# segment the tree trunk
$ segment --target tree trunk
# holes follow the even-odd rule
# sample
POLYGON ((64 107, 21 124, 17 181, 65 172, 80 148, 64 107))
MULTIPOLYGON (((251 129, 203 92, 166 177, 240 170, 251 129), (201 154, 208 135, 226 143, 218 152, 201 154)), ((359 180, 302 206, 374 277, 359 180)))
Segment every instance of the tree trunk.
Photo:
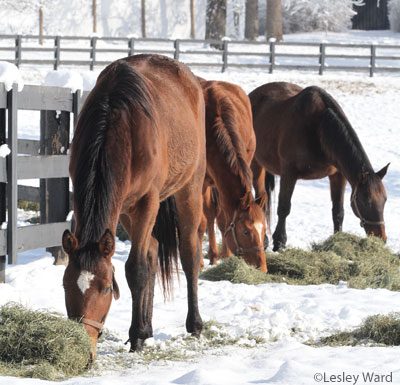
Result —
POLYGON ((97 0, 92 0, 92 9, 93 27, 93 33, 97 33, 97 0))
POLYGON ((145 9, 146 2, 145 0, 141 0, 141 25, 142 37, 145 38, 146 38, 146 7, 145 9))
POLYGON ((43 8, 41 5, 39 8, 39 44, 42 45, 43 43, 43 8))
POLYGON ((246 0, 245 19, 245 38, 249 39, 250 40, 255 40, 258 36, 259 29, 258 14, 258 0, 246 0))
POLYGON ((283 40, 283 26, 282 9, 282 5, 281 0, 267 0, 267 40, 274 37, 278 41, 283 40))
POLYGON ((226 0, 207 0, 206 21, 206 39, 215 40, 221 40, 225 36, 226 32, 226 0))
POLYGON ((194 39, 195 37, 195 9, 194 0, 190 0, 190 35, 191 39, 194 39))

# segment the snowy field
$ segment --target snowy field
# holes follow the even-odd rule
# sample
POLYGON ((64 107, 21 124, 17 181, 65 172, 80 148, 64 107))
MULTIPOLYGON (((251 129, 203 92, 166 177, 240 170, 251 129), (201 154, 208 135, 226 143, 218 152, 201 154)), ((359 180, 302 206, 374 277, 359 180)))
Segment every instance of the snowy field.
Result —
MULTIPOLYGON (((205 340, 188 342, 185 338, 186 296, 186 283, 182 272, 175 282, 174 298, 165 303, 158 285, 154 302, 154 338, 147 343, 161 353, 173 349, 183 351, 188 357, 181 361, 148 361, 138 354, 129 354, 124 343, 128 337, 131 313, 130 292, 124 278, 124 264, 129 252, 129 243, 118 242, 114 263, 122 297, 113 303, 106 324, 108 331, 100 344, 96 366, 87 376, 67 380, 62 384, 136 384, 140 385, 183 384, 207 385, 216 384, 255 384, 310 385, 320 383, 339 382, 353 384, 366 384, 362 377, 367 373, 392 374, 392 384, 400 384, 399 347, 368 347, 314 348, 303 343, 337 331, 355 328, 368 315, 400 311, 400 293, 381 289, 356 290, 347 288, 344 282, 338 285, 294 286, 283 284, 267 284, 255 286, 217 282, 199 281, 199 307, 204 321, 217 320, 215 328, 235 338, 238 342, 226 347, 210 347, 205 340), (329 376, 344 374, 354 376, 350 381, 329 381, 329 376), (320 374, 327 376, 321 382, 320 374)), ((336 74, 320 76, 291 72, 269 75, 260 71, 238 71, 229 70, 225 73, 198 70, 196 74, 209 79, 221 79, 237 83, 249 92, 263 83, 274 81, 290 81, 304 86, 318 85, 324 88, 338 100, 357 132, 376 171, 391 162, 384 182, 389 197, 384 211, 389 245, 396 252, 400 252, 400 111, 399 107, 400 78, 378 77, 370 79, 363 75, 336 74)), ((19 265, 7 267, 7 284, 0 284, 0 305, 15 300, 34 309, 50 309, 66 314, 62 284, 64 266, 52 266, 52 259, 41 249, 19 255, 19 265)), ((333 232, 328 181, 324 179, 315 181, 299 181, 292 200, 292 210, 287 222, 288 246, 308 247, 311 242, 327 238, 333 232)), ((344 230, 362 235, 363 231, 350 208, 350 190, 346 189, 344 230)), ((35 137, 37 126, 33 125, 28 115, 22 115, 20 131, 22 136, 35 137)), ((0 384, 35 385, 47 383, 42 380, 1 377, 0 384)), ((42 81, 37 73, 33 75, 24 71, 25 83, 42 81)), ((278 187, 273 207, 276 212, 278 187)))

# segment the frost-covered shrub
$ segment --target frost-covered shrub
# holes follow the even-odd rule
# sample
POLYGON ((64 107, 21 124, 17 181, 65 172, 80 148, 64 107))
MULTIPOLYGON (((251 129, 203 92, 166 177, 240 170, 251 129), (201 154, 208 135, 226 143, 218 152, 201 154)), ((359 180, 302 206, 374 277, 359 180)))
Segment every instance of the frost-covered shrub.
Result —
POLYGON ((283 0, 282 6, 283 16, 283 23, 284 33, 304 32, 315 31, 343 31, 351 27, 351 19, 356 13, 353 9, 354 0, 283 0))
POLYGON ((391 30, 395 31, 396 32, 400 32, 400 0, 389 0, 388 6, 389 12, 389 19, 391 30))

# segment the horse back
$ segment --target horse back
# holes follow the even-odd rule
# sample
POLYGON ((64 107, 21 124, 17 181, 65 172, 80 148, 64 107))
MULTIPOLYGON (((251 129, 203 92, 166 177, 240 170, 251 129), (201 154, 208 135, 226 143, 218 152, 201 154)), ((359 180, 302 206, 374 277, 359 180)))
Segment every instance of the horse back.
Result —
MULTIPOLYGON (((198 168, 205 162, 205 139, 204 102, 201 88, 198 81, 186 66, 176 61, 163 56, 155 55, 138 55, 125 59, 128 63, 141 73, 146 82, 154 106, 153 127, 149 129, 150 137, 144 142, 139 137, 137 151, 142 154, 146 145, 151 151, 153 162, 152 169, 155 174, 153 182, 159 185, 161 193, 161 198, 171 195, 178 190, 189 181, 198 168), (159 156, 154 156, 157 152, 159 156)), ((151 168, 148 162, 146 167, 151 168)))
POLYGON ((312 179, 325 176, 335 171, 331 164, 321 149, 319 134, 319 128, 322 114, 327 108, 326 104, 321 96, 321 90, 317 87, 308 87, 304 89, 297 85, 284 82, 269 83, 259 87, 249 94, 252 106, 254 128, 257 140, 256 156, 258 161, 271 172, 277 175, 281 175, 289 170, 292 174, 297 174, 299 178, 312 179))
POLYGON ((245 158, 249 163, 253 157, 255 149, 256 141, 253 127, 251 106, 249 98, 241 87, 232 83, 220 81, 207 81, 200 79, 202 85, 206 107, 206 125, 208 133, 215 128, 218 117, 221 117, 225 124, 229 124, 233 130, 237 132, 244 146, 245 158))

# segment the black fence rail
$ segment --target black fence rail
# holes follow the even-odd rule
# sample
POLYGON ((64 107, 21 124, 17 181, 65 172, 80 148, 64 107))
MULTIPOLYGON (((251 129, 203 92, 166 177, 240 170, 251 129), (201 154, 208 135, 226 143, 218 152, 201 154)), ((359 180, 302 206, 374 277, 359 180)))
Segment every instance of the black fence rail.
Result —
POLYGON ((372 76, 377 73, 400 73, 400 45, 378 44, 345 44, 321 42, 274 42, 220 41, 180 39, 146 39, 121 37, 53 36, 44 36, 42 46, 38 42, 39 37, 35 35, 0 35, 0 60, 10 61, 19 67, 25 65, 50 66, 56 69, 61 67, 76 66, 86 67, 92 70, 98 67, 103 67, 119 57, 142 53, 158 53, 178 59, 192 67, 216 67, 224 71, 229 68, 260 68, 272 73, 276 70, 312 70, 322 75, 328 71, 361 71, 372 76))
POLYGON ((19 93, 15 84, 9 92, 5 89, 4 85, 0 83, 0 144, 7 143, 11 153, 5 158, 0 158, 0 223, 7 223, 7 228, 0 228, 0 282, 5 282, 6 254, 10 263, 17 263, 17 253, 28 250, 45 247, 58 259, 63 259, 63 254, 60 246, 62 232, 71 225, 66 220, 71 204, 68 171, 69 158, 68 151, 70 140, 70 131, 87 94, 81 95, 80 91, 73 93, 68 88, 41 86, 27 86, 19 93), (23 110, 40 111, 40 140, 28 140, 18 138, 18 112, 23 110), (26 200, 40 203, 40 225, 18 226, 18 219, 17 208, 18 200, 26 200), (22 181, 28 179, 40 179, 40 188, 28 186, 18 185, 18 181, 22 181))

